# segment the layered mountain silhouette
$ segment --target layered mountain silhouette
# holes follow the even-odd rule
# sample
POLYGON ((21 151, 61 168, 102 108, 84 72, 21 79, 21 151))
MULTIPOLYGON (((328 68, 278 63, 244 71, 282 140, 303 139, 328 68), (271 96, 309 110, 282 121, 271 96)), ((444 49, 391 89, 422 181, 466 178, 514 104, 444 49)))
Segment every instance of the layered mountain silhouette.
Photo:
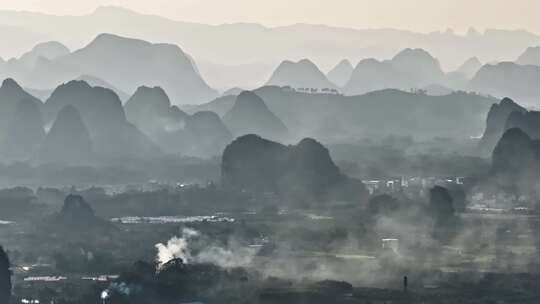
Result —
MULTIPOLYGON (((12 11, 0 11, 0 20, 6 25, 0 28, 0 40, 9 42, 0 46, 0 57, 7 59, 19 55, 33 46, 36 42, 54 40, 65 42, 71 49, 86 44, 88 37, 93 37, 103 32, 109 32, 145 40, 152 41, 157 38, 180 45, 196 55, 199 62, 223 63, 225 73, 231 65, 239 65, 253 63, 273 64, 285 58, 311 58, 324 67, 330 67, 343 58, 349 58, 354 62, 364 58, 389 58, 405 46, 421 46, 437 56, 449 70, 453 70, 468 58, 475 56, 487 61, 514 57, 530 45, 540 45, 540 36, 521 30, 504 30, 488 29, 482 32, 472 29, 463 35, 445 31, 426 33, 420 33, 395 29, 359 29, 341 28, 323 25, 301 24, 277 27, 267 27, 257 24, 234 24, 210 25, 176 21, 165 18, 140 13, 117 7, 101 7, 84 16, 56 16, 44 14, 12 11), (279 44, 279 52, 275 51, 279 44)), ((252 73, 252 79, 260 73, 252 73)))
POLYGON ((350 79, 344 88, 344 92, 349 95, 363 94, 367 92, 389 88, 407 90, 424 87, 431 84, 440 84, 444 83, 444 74, 437 59, 433 58, 427 51, 420 49, 405 49, 397 54, 390 60, 384 61, 380 61, 373 59, 367 59, 360 61, 353 71, 350 79))
POLYGON ((222 93, 222 96, 226 96, 231 95, 237 96, 241 93, 245 91, 244 89, 238 87, 234 87, 227 90, 222 93))
POLYGON ((426 51, 422 49, 414 49, 406 48, 392 58, 391 63, 396 71, 407 75, 416 84, 420 86, 423 84, 438 83, 442 81, 444 74, 441 69, 439 61, 426 51))
POLYGON ((40 58, 48 59, 49 60, 53 60, 58 58, 69 54, 70 50, 64 45, 59 42, 55 41, 46 42, 37 44, 32 50, 24 54, 18 59, 18 63, 24 67, 28 69, 32 69, 40 58))
POLYGON ((157 146, 134 126, 127 121, 121 102, 118 97, 113 91, 100 87, 92 87, 83 81, 72 81, 57 87, 48 100, 44 104, 45 120, 49 121, 54 118, 61 109, 67 106, 72 106, 76 108, 82 118, 83 123, 88 129, 93 145, 93 150, 102 157, 109 158, 125 157, 148 158, 159 156, 160 152, 157 146))
POLYGON ((327 73, 327 78, 334 84, 339 87, 345 86, 350 79, 354 68, 350 61, 345 59, 340 62, 333 68, 327 73))
POLYGON ((501 137, 493 151, 490 179, 494 182, 495 186, 508 192, 522 195, 536 192, 536 182, 539 176, 540 162, 540 140, 536 139, 532 139, 529 135, 519 128, 509 128, 501 137))
POLYGON ((519 128, 524 132, 530 137, 534 139, 540 139, 540 111, 513 111, 509 116, 507 120, 505 125, 505 129, 508 130, 514 128, 519 128))
POLYGON ((514 112, 519 113, 524 113, 528 111, 509 98, 504 98, 497 104, 492 105, 488 113, 485 131, 479 143, 479 147, 481 154, 490 154, 502 135, 506 131, 506 127, 509 116, 514 112))
POLYGON ((170 153, 202 157, 220 155, 224 147, 233 137, 218 115, 211 112, 199 112, 192 115, 188 115, 177 107, 172 105, 165 91, 159 87, 142 87, 137 89, 135 93, 126 103, 125 108, 128 120, 134 124, 144 133, 158 143, 161 148, 170 153))
POLYGON ((466 90, 470 81, 482 67, 481 63, 477 57, 472 57, 467 60, 462 64, 456 70, 452 72, 446 73, 444 83, 443 81, 443 85, 454 90, 466 90))
MULTIPOLYGON (((260 63, 256 62, 242 63, 219 63, 197 60, 197 66, 202 76, 209 85, 213 88, 223 92, 231 88, 240 87, 245 89, 256 88, 264 84, 269 78, 275 68, 275 63, 260 63)), ((200 54, 196 54, 198 60, 200 54)))
POLYGON ((69 49, 64 45, 55 41, 37 43, 31 50, 24 53, 18 58, 13 58, 6 62, 0 66, 0 75, 2 78, 11 77, 20 80, 26 79, 29 75, 28 74, 32 72, 41 61, 52 60, 69 54, 69 49))
POLYGON ((520 65, 535 65, 540 66, 540 46, 537 46, 533 47, 528 47, 523 54, 521 54, 515 62, 516 63, 520 65))
MULTIPOLYGON (((254 90, 255 94, 262 98, 267 106, 288 128, 290 138, 299 139, 306 137, 316 137, 324 141, 345 141, 365 137, 378 137, 390 134, 399 135, 413 135, 419 138, 476 136, 485 130, 485 116, 492 104, 497 103, 497 99, 474 94, 458 92, 443 96, 431 96, 420 93, 413 93, 394 90, 384 90, 356 96, 347 96, 323 94, 310 94, 295 92, 282 88, 269 86, 254 90)), ((182 108, 191 114, 197 111, 213 111, 223 116, 235 105, 236 96, 225 96, 203 105, 182 108)))
MULTIPOLYGON (((127 38, 110 34, 100 34, 87 46, 72 53, 64 46, 55 41, 41 44, 21 58, 8 61, 0 65, 0 76, 16 78, 24 87, 41 90, 49 90, 64 82, 74 79, 83 79, 93 84, 114 90, 122 100, 127 100, 127 94, 135 91, 140 85, 159 86, 168 92, 173 104, 195 104, 209 100, 218 95, 203 80, 192 58, 175 45, 153 44, 140 40, 127 38), (99 49, 107 54, 107 60, 102 60, 99 49), (129 52, 132 56, 123 56, 129 52), (130 69, 130 73, 123 72, 130 69)), ((393 88, 404 90, 422 89, 435 84, 453 91, 467 89, 500 97, 510 95, 532 105, 537 98, 526 92, 520 95, 511 94, 520 92, 519 84, 506 84, 510 88, 490 87, 488 82, 483 87, 476 82, 467 83, 478 68, 479 61, 473 57, 466 61, 457 71, 445 74, 438 68, 439 62, 424 49, 405 49, 398 53, 392 60, 378 61, 374 59, 362 60, 350 77, 342 76, 342 79, 350 78, 343 91, 349 95, 361 94, 380 89, 393 88)), ((268 84, 283 85, 290 85, 296 88, 332 88, 336 86, 308 59, 295 62, 285 61, 275 71, 268 84)), ((229 87, 234 73, 224 73, 229 87)), ((344 75, 348 74, 349 67, 344 61, 343 65, 344 75)), ((253 72, 261 78, 266 72, 253 72)), ((490 35, 505 34, 489 31, 490 35)), ((114 11, 106 16, 114 15, 118 11, 114 11)), ((227 70, 243 70, 227 67, 227 70)), ((129 13, 122 16, 133 16, 129 13)))
POLYGON ((406 75, 399 73, 395 70, 390 62, 386 61, 379 61, 375 59, 364 59, 359 62, 352 73, 350 79, 344 87, 344 93, 348 95, 354 95, 363 94, 372 91, 390 88, 410 89, 413 84, 407 79, 406 75))
POLYGON ((510 62, 504 62, 493 65, 484 65, 470 82, 468 89, 499 97, 510 96, 525 104, 535 105, 540 97, 540 88, 537 84, 540 79, 540 66, 530 65, 521 65, 510 62))
POLYGON ((518 128, 513 128, 506 131, 498 142, 493 152, 492 159, 492 170, 496 173, 500 172, 516 174, 520 172, 529 165, 533 158, 532 139, 524 132, 518 128))
POLYGON ((123 102, 128 100, 130 96, 129 94, 115 87, 111 84, 106 81, 96 77, 89 75, 81 75, 81 76, 74 80, 78 80, 83 81, 94 87, 98 86, 101 87, 114 91, 123 102))
POLYGON ((361 197, 361 193, 365 193, 365 189, 361 183, 357 183, 342 174, 331 158, 329 152, 323 145, 311 138, 306 138, 300 141, 297 145, 287 146, 267 140, 255 135, 246 135, 236 139, 226 147, 222 157, 222 182, 224 186, 260 192, 273 192, 285 196, 302 197, 306 199, 319 198, 326 198, 338 193, 349 194, 350 186, 355 183, 357 197, 361 197))
POLYGON ((313 89, 335 88, 336 86, 329 81, 326 76, 314 63, 307 59, 304 59, 297 62, 287 61, 282 62, 275 70, 266 85, 289 86, 296 89, 301 88, 315 88, 313 89))
POLYGON ((42 102, 26 92, 15 80, 8 78, 3 81, 0 87, 0 143, 5 135, 5 134, 13 122, 12 121, 16 113, 19 102, 23 100, 30 100, 37 105, 38 108, 41 108, 42 102))
POLYGON ((463 63, 456 71, 458 73, 463 75, 468 79, 469 79, 473 78, 476 73, 481 69, 482 65, 481 61, 476 57, 472 57, 463 63))
POLYGON ((123 110, 122 105, 117 96, 113 91, 100 87, 93 87, 83 81, 75 81, 75 80, 61 85, 55 89, 49 98, 45 103, 45 116, 48 121, 57 114, 60 109, 67 105, 73 105, 80 111, 90 129, 99 128, 101 125, 125 121, 125 114, 123 110))
POLYGON ((54 163, 58 162, 72 164, 87 164, 92 162, 95 157, 93 153, 92 141, 89 133, 78 110, 72 105, 66 105, 60 110, 37 155, 37 161, 45 163, 54 163))
POLYGON ((143 86, 138 88, 134 94, 128 100, 124 106, 128 120, 134 124, 142 131, 146 134, 150 135, 165 131, 174 131, 184 128, 182 123, 188 115, 177 108, 173 109, 168 96, 164 90, 160 87, 149 87, 143 86))
POLYGON ((36 89, 51 89, 64 82, 79 78, 82 75, 92 83, 112 89, 118 92, 134 92, 141 84, 160 86, 166 90, 175 104, 190 103, 198 103, 209 100, 217 96, 217 92, 210 88, 201 77, 191 57, 182 51, 178 46, 170 44, 154 44, 141 40, 127 38, 109 34, 100 34, 94 40, 84 47, 71 53, 66 49, 52 43, 37 46, 34 50, 13 63, 14 67, 4 64, 0 75, 15 77, 23 82, 24 86, 36 89), (32 61, 31 65, 25 63, 32 61))
POLYGON ((0 145, 0 153, 4 158, 12 160, 27 160, 33 158, 38 149, 41 145, 45 137, 44 125, 39 105, 34 99, 28 98, 20 100, 18 104, 10 126, 6 135, 3 141, 0 145))
POLYGON ((186 143, 181 153, 192 156, 208 157, 220 155, 225 147, 233 138, 231 133, 227 128, 221 119, 216 113, 209 111, 201 111, 195 113, 187 118, 184 130, 181 134, 180 142, 186 143))
POLYGON ((169 44, 152 44, 141 40, 131 39, 109 34, 99 34, 88 46, 74 52, 68 56, 63 57, 60 62, 87 74, 103 79, 122 90, 133 93, 140 84, 159 86, 168 92, 174 104, 191 103, 199 103, 217 96, 217 92, 211 89, 200 76, 191 58, 181 50, 178 46, 169 44))
POLYGON ((274 140, 283 140, 287 136, 288 130, 282 121, 273 113, 268 108, 263 100, 253 92, 247 91, 243 91, 237 98, 232 108, 222 117, 225 124, 234 136, 249 134, 256 134, 262 137, 274 140))
MULTIPOLYGON (((480 143, 481 152, 487 153, 491 152, 490 147, 492 150, 496 143, 500 144, 502 140, 503 134, 505 134, 511 130, 516 129, 523 133, 534 142, 540 140, 540 111, 528 111, 523 107, 517 104, 507 97, 498 104, 493 105, 489 113, 486 127, 486 131, 480 143)), ((520 158, 517 154, 515 158, 520 158)))
MULTIPOLYGON (((77 78, 81 75, 86 73, 74 67, 60 62, 60 58, 53 60, 42 57, 39 57, 32 69, 25 72, 17 77, 25 87, 31 88, 35 90, 47 90, 51 91, 59 85, 77 78)), ((12 77, 10 73, 8 76, 12 77)))

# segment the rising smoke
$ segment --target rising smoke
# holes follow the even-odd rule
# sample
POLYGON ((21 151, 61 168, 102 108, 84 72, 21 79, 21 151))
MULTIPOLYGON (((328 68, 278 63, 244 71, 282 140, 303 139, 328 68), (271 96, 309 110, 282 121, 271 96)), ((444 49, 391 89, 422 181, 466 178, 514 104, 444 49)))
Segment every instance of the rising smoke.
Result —
POLYGON ((214 264, 223 268, 244 267, 249 266, 252 262, 254 257, 257 253, 257 249, 243 246, 238 242, 233 239, 228 240, 227 244, 223 246, 207 241, 199 231, 189 228, 182 228, 180 237, 176 236, 168 240, 166 244, 160 243, 155 245, 157 250, 156 261, 160 267, 166 263, 174 259, 181 259, 185 264, 198 263, 205 263, 214 264), (196 247, 194 245, 195 242, 199 242, 196 247))

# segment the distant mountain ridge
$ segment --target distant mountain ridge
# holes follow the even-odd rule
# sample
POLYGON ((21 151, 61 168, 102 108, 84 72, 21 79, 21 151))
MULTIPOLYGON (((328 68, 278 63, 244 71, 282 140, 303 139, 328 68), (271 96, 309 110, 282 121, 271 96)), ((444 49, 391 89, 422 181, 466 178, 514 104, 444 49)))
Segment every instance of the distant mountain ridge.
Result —
POLYGON ((525 105, 533 105, 537 106, 540 98, 540 87, 537 85, 540 80, 540 66, 532 65, 521 65, 511 62, 502 62, 494 65, 489 64, 485 65, 480 69, 469 83, 467 89, 485 94, 489 94, 500 98, 509 96, 525 105))
POLYGON ((477 57, 472 57, 463 63, 456 71, 458 73, 465 75, 467 79, 471 79, 482 67, 482 63, 480 61, 477 57))
MULTIPOLYGON (((394 29, 353 29, 321 25, 299 24, 276 27, 267 27, 257 24, 236 24, 210 25, 178 21, 157 16, 147 15, 118 7, 100 7, 93 12, 83 16, 56 16, 38 13, 9 11, 0 11, 0 39, 11 42, 0 46, 0 56, 7 60, 12 57, 20 55, 38 42, 51 41, 60 41, 72 49, 82 48, 90 39, 104 32, 146 40, 151 42, 166 41, 180 45, 194 55, 198 62, 220 63, 227 66, 249 64, 261 64, 274 66, 285 58, 296 60, 307 57, 316 62, 325 70, 329 70, 341 59, 348 58, 354 63, 366 58, 389 58, 405 47, 423 48, 439 59, 446 70, 454 70, 467 59, 476 56, 483 62, 514 60, 528 47, 540 44, 540 36, 521 30, 508 30, 488 29, 483 32, 471 29, 464 35, 446 31, 423 33, 394 29), (280 45, 280 51, 276 52, 275 45, 280 45), (17 40, 9 39, 16 36, 17 40)), ((252 77, 260 77, 258 72, 253 72, 252 77)))
POLYGON ((91 75, 102 79, 128 92, 134 92, 139 85, 157 85, 163 87, 168 93, 172 100, 173 104, 192 103, 199 103, 217 96, 217 92, 210 88, 200 76, 190 56, 184 53, 178 46, 170 44, 152 44, 145 41, 108 34, 101 34, 85 47, 76 51, 60 60, 64 64, 75 66, 91 75))
POLYGON ((168 96, 164 90, 160 87, 154 87, 140 86, 135 92, 127 101, 124 107, 128 120, 138 126, 141 130, 147 134, 152 134, 159 131, 163 128, 176 129, 180 129, 182 125, 175 126, 173 125, 178 124, 177 120, 186 118, 187 114, 177 108, 172 106, 168 96))
POLYGON ((207 111, 201 111, 188 115, 177 107, 172 105, 165 91, 159 87, 151 87, 142 86, 137 89, 135 93, 126 103, 124 107, 129 121, 136 126, 164 150, 169 153, 201 157, 212 157, 220 154, 225 146, 232 138, 231 133, 217 114, 207 111))
POLYGON ((533 47, 528 47, 523 54, 520 55, 515 62, 518 64, 523 65, 535 65, 540 66, 540 46, 537 46, 533 47))
POLYGON ((74 80, 78 80, 83 81, 94 87, 97 86, 109 89, 113 91, 117 94, 121 101, 127 101, 130 95, 127 93, 115 87, 109 83, 104 80, 98 78, 91 75, 82 75, 76 79, 74 80))
POLYGON ((345 59, 337 64, 334 68, 327 73, 327 78, 334 84, 339 87, 343 87, 349 81, 351 76, 354 69, 353 65, 351 64, 349 60, 345 59))
MULTIPOLYGON (((128 99, 125 92, 132 93, 141 85, 154 85, 164 87, 175 104, 190 103, 202 103, 218 96, 217 92, 208 86, 200 74, 192 58, 181 50, 178 46, 170 44, 154 44, 141 40, 133 39, 110 34, 100 34, 84 47, 71 53, 55 44, 57 50, 53 51, 57 56, 44 57, 37 55, 26 55, 17 60, 13 60, 0 66, 0 76, 17 78, 25 87, 36 89, 51 89, 65 82, 82 77, 89 79, 94 83, 113 89, 120 94, 123 100, 128 99)), ((36 47, 30 54, 36 53, 44 47, 36 47)))
POLYGON ((31 69, 35 65, 37 61, 40 57, 51 60, 64 56, 70 53, 70 50, 65 46, 59 42, 55 41, 46 42, 37 44, 32 50, 24 54, 18 59, 26 68, 31 69))
MULTIPOLYGON (((383 65, 378 66, 373 79, 357 76, 358 82, 348 88, 351 95, 364 93, 372 90, 389 88, 408 89, 422 89, 427 86, 437 85, 454 90, 477 89, 473 86, 467 86, 467 82, 478 68, 478 62, 469 62, 470 66, 460 66, 474 56, 481 62, 506 61, 515 59, 528 47, 540 44, 540 36, 521 30, 503 30, 489 29, 481 33, 471 28, 465 35, 458 35, 451 31, 423 34, 400 30, 386 29, 359 30, 320 25, 300 24, 272 28, 254 24, 208 25, 176 21, 156 16, 146 15, 118 7, 100 7, 90 14, 83 16, 55 16, 37 13, 0 11, 0 38, 2 38, 2 23, 11 28, 3 35, 19 32, 35 42, 60 41, 71 49, 77 49, 89 46, 87 42, 103 33, 110 33, 114 36, 131 37, 149 42, 164 41, 178 44, 191 53, 198 62, 203 62, 205 67, 200 69, 193 64, 193 71, 185 74, 189 81, 183 78, 184 88, 168 83, 170 79, 165 79, 159 83, 140 81, 135 75, 115 76, 122 68, 116 67, 110 75, 114 81, 105 76, 103 72, 80 71, 69 64, 46 58, 38 58, 32 73, 15 74, 11 70, 10 55, 3 55, 6 62, 0 64, 0 76, 16 78, 24 87, 50 90, 60 84, 87 74, 103 80, 120 91, 130 94, 140 85, 160 86, 166 90, 174 104, 204 103, 218 94, 196 79, 204 77, 212 78, 212 83, 222 90, 235 86, 251 89, 263 85, 271 66, 275 66, 285 58, 295 61, 308 57, 325 71, 333 67, 343 57, 355 62, 371 57, 381 64, 406 47, 424 50, 439 60, 445 71, 452 71, 443 82, 435 78, 429 84, 418 78, 415 72, 424 73, 424 63, 416 71, 408 68, 406 74, 383 65), (141 24, 137 31, 127 24, 141 24), (280 45, 280 52, 275 52, 275 45, 280 45)), ((18 55, 31 48, 24 38, 25 49, 19 49, 18 55)), ((523 100, 522 96, 515 96, 511 94, 496 94, 501 98, 508 95, 523 100)), ((194 62, 190 55, 185 54, 185 61, 194 62)), ((141 67, 143 76, 149 71, 141 67)), ((489 91, 480 93, 493 94, 489 91)))
MULTIPOLYGON (((489 97, 461 92, 457 92, 443 96, 430 96, 419 92, 413 93, 390 89, 372 92, 363 95, 349 96, 330 94, 312 94, 297 92, 274 86, 268 86, 252 91, 264 100, 268 108, 287 126, 291 140, 300 139, 304 137, 315 137, 326 142, 341 142, 361 138, 394 135, 416 136, 420 138, 441 137, 466 137, 477 136, 483 132, 485 119, 490 106, 499 100, 489 97)), ((237 96, 224 96, 202 105, 181 107, 185 112, 192 113, 198 111, 212 111, 224 116, 234 105, 237 96)))
POLYGON ((305 88, 324 89, 333 89, 337 87, 328 80, 325 74, 311 61, 307 59, 303 59, 297 62, 284 61, 278 66, 266 84, 266 85, 289 86, 295 89, 305 88))
POLYGON ((365 59, 359 62, 353 71, 349 80, 343 90, 345 94, 350 95, 360 94, 383 89, 399 89, 406 90, 422 88, 431 84, 445 84, 445 75, 440 66, 439 61, 423 49, 411 49, 407 48, 396 54, 391 60, 383 61, 379 61, 375 59, 365 59))
MULTIPOLYGON (((0 78, 13 78, 25 86, 26 82, 31 82, 34 77, 39 77, 39 69, 42 68, 48 68, 51 61, 66 55, 71 51, 64 45, 56 41, 49 41, 47 42, 39 43, 32 47, 32 49, 24 53, 18 58, 12 58, 0 66, 0 78)), ((52 70, 47 72, 48 76, 57 71, 52 70)))

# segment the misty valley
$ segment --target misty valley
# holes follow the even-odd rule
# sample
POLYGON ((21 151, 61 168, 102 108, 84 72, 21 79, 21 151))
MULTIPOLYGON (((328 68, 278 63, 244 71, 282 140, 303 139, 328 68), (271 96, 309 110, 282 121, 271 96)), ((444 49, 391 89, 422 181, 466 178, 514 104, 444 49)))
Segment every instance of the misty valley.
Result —
POLYGON ((113 7, 103 7, 86 16, 63 16, 0 10, 0 36, 9 47, 0 46, 0 54, 15 54, 0 60, 0 304, 114 304, 247 303, 253 304, 340 303, 379 304, 402 303, 540 303, 540 111, 540 46, 540 37, 530 32, 495 30, 422 34, 397 30, 361 30, 303 24, 272 28, 250 24, 208 25, 187 23, 113 7), (117 24, 115 20, 146 28, 138 30, 117 24))

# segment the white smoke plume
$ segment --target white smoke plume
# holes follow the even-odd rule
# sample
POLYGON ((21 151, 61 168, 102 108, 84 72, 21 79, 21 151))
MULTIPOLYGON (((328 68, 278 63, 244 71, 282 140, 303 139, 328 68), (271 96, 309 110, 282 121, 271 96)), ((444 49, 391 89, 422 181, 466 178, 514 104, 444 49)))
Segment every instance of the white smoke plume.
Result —
POLYGON ((156 259, 160 267, 171 260, 178 258, 182 259, 184 263, 188 264, 193 263, 210 263, 224 268, 241 267, 248 266, 252 261, 258 250, 250 247, 245 247, 233 240, 229 240, 225 247, 214 244, 207 244, 195 253, 192 247, 193 242, 202 238, 202 234, 193 229, 187 228, 183 228, 180 237, 174 237, 168 240, 166 244, 160 243, 156 244, 157 254, 156 259))
POLYGON ((186 263, 192 262, 192 257, 189 248, 189 240, 199 235, 199 232, 195 230, 187 228, 182 229, 182 233, 181 237, 174 237, 168 240, 167 244, 158 243, 155 246, 158 251, 156 259, 160 266, 164 264, 173 259, 180 258, 186 263))

